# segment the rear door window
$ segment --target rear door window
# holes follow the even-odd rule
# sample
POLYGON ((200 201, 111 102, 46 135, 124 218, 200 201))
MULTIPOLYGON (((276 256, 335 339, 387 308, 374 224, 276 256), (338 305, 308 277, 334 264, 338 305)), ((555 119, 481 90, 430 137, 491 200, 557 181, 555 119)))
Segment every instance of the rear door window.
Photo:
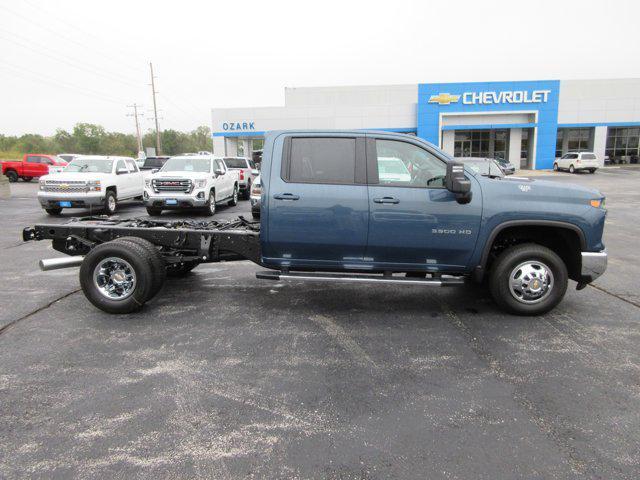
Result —
POLYGON ((341 184, 355 184, 356 152, 356 138, 316 138, 312 137, 298 138, 291 138, 289 171, 286 175, 288 181, 296 183, 341 184))

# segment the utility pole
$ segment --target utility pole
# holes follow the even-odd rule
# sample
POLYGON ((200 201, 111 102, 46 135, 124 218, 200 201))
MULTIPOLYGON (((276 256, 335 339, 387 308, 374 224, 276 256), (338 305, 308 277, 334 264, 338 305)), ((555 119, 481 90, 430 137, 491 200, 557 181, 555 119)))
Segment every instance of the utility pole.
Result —
POLYGON ((143 147, 142 140, 140 132, 138 116, 138 109, 141 105, 135 103, 131 105, 128 105, 129 108, 133 108, 135 113, 131 114, 127 114, 127 116, 133 116, 135 119, 136 132, 138 145, 138 152, 139 152, 143 151, 143 147))
POLYGON ((156 96, 157 92, 155 89, 155 80, 152 63, 150 62, 151 81, 153 101, 154 111, 155 128, 156 134, 156 155, 161 155, 161 149, 160 134, 158 120, 157 109, 156 96))

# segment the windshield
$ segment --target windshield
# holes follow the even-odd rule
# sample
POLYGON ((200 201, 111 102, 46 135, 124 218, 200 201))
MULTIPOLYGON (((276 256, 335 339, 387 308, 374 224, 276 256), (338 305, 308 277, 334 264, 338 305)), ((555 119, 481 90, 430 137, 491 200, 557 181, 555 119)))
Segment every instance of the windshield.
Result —
POLYGON ((161 169, 161 171, 174 171, 197 172, 206 173, 210 172, 211 159, 187 158, 179 158, 175 157, 168 160, 161 169))
POLYGON ((239 158, 225 158, 224 160, 228 168, 247 168, 247 163, 245 159, 239 158))
POLYGON ((91 159, 85 159, 79 158, 74 160, 65 168, 65 172, 80 172, 111 173, 112 171, 113 160, 91 159))
POLYGON ((467 161, 463 163, 473 171, 483 176, 495 176, 502 177, 505 175, 499 165, 494 161, 467 161))

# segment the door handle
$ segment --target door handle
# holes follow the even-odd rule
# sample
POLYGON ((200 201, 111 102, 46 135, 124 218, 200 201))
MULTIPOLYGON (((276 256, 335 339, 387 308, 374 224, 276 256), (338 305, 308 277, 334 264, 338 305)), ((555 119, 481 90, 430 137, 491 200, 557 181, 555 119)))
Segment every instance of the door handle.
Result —
POLYGON ((274 194, 273 198, 277 200, 289 200, 293 201, 294 200, 298 200, 300 197, 298 195, 294 195, 290 193, 284 193, 280 194, 274 194))
POLYGON ((383 197, 381 198, 375 198, 373 199, 374 203, 385 204, 397 204, 400 202, 397 198, 391 197, 383 197))

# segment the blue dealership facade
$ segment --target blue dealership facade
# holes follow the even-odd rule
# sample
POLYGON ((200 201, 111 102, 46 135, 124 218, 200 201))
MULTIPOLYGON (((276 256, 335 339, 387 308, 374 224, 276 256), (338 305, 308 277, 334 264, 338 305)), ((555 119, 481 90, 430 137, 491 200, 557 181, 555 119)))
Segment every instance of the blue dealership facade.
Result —
POLYGON ((594 151, 602 163, 637 163, 640 150, 640 79, 608 79, 604 80, 555 80, 446 83, 426 83, 411 85, 293 88, 285 88, 285 106, 212 109, 214 153, 222 155, 249 155, 253 149, 259 149, 264 131, 286 129, 375 129, 408 133, 428 140, 454 156, 479 156, 505 159, 524 169, 552 169, 554 159, 569 151, 594 151))

